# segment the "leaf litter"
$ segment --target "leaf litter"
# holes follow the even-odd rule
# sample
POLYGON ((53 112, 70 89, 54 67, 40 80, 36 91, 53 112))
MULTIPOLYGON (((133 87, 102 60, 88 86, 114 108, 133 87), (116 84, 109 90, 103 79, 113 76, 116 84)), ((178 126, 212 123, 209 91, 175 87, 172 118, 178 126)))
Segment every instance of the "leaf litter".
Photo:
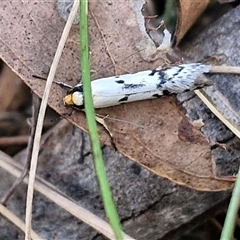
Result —
MULTIPOLYGON (((211 159, 211 152, 210 145, 199 130, 194 129, 175 103, 175 97, 157 99, 134 103, 98 110, 97 113, 107 116, 104 120, 112 136, 118 151, 157 174, 182 185, 201 190, 217 191, 232 187, 232 182, 215 178, 214 165, 211 159), (183 128, 192 130, 190 139, 196 139, 193 144, 184 134, 183 128), (121 121, 115 121, 111 118, 119 119, 121 121)), ((48 73, 61 33, 65 23, 60 17, 53 2, 12 1, 8 1, 0 11, 2 32, 0 40, 1 41, 0 56, 10 67, 37 95, 42 96, 45 82, 32 76, 46 77, 48 73)), ((115 1, 110 4, 103 1, 95 1, 90 3, 90 10, 92 14, 89 23, 89 32, 91 44, 91 66, 95 73, 94 78, 109 76, 126 73, 125 70, 135 72, 146 69, 152 69, 164 63, 159 60, 154 62, 148 62, 144 60, 145 55, 138 51, 139 47, 149 49, 149 52, 153 52, 151 40, 146 38, 144 30, 139 19, 144 21, 139 7, 144 3, 115 1), (114 68, 104 68, 113 64, 114 58, 114 68), (132 58, 125 58, 135 52, 139 54, 132 54, 132 58), (118 59, 125 59, 125 61, 121 61, 119 66, 118 59)), ((80 79, 79 64, 78 27, 73 25, 58 68, 56 79, 74 86, 77 79, 80 79)), ((67 111, 62 102, 65 91, 58 86, 53 85, 49 101, 49 105, 60 114, 66 116, 67 111)), ((84 112, 76 112, 66 118, 75 125, 86 131, 84 112)), ((104 144, 111 145, 111 139, 102 126, 99 126, 100 139, 104 144)))

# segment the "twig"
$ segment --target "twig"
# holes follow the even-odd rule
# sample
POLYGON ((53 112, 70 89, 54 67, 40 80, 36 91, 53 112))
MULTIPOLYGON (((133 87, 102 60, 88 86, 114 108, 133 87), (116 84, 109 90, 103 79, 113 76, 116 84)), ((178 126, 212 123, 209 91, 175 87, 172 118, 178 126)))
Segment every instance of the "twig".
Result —
POLYGON ((212 102, 206 97, 203 90, 194 90, 195 93, 206 105, 214 114, 216 116, 220 119, 220 121, 226 125, 239 139, 240 137, 240 131, 229 122, 216 108, 212 102))
POLYGON ((54 57, 47 80, 43 96, 41 105, 40 107, 38 120, 36 128, 36 133, 34 139, 30 171, 29 176, 29 182, 27 194, 26 213, 26 223, 25 236, 25 240, 30 240, 31 238, 30 231, 31 233, 32 206, 33 198, 34 184, 36 172, 38 155, 40 147, 40 142, 43 123, 45 113, 47 105, 48 98, 50 93, 50 90, 56 71, 63 49, 71 28, 73 22, 78 9, 79 4, 79 0, 75 0, 67 22, 65 26, 54 57))
MULTIPOLYGON (((0 210, 1 214, 14 224, 16 226, 23 231, 24 231, 25 227, 25 226, 24 222, 9 210, 4 206, 1 203, 0 206, 0 210)), ((31 230, 31 235, 32 239, 36 240, 40 240, 42 239, 35 231, 31 230)))
POLYGON ((6 195, 2 198, 1 203, 4 205, 8 200, 11 196, 15 190, 23 180, 26 176, 28 172, 30 166, 32 149, 33 149, 33 145, 36 128, 37 118, 39 112, 40 104, 40 100, 36 94, 32 93, 33 98, 32 111, 31 130, 27 151, 27 157, 23 171, 20 177, 17 179, 16 180, 8 191, 6 195))
POLYGON ((225 66, 223 65, 221 66, 211 66, 211 68, 210 72, 213 73, 225 73, 228 74, 226 73, 230 74, 228 73, 233 74, 240 74, 240 67, 229 66, 225 66))
MULTIPOLYGON (((115 239, 115 236, 111 227, 108 223, 104 221, 100 218, 82 207, 76 204, 73 200, 68 197, 64 197, 62 193, 58 190, 51 184, 38 176, 35 178, 37 179, 34 185, 35 190, 39 192, 55 203, 62 208, 67 211, 80 220, 86 223, 90 226, 110 239, 115 239)), ((1 152, 0 163, 0 167, 2 168, 17 178, 21 173, 22 167, 5 154, 1 152)), ((128 235, 124 233, 123 234, 124 239, 135 240, 128 235)), ((28 179, 27 176, 24 180, 24 183, 28 183, 28 179)))
POLYGON ((27 145, 29 137, 28 135, 21 135, 19 136, 4 137, 0 137, 0 149, 1 147, 12 146, 27 145))

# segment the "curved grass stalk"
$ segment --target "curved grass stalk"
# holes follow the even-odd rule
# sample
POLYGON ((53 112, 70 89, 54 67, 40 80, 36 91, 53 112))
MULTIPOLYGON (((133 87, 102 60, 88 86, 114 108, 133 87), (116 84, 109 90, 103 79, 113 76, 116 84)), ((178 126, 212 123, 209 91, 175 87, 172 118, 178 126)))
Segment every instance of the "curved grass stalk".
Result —
POLYGON ((121 227, 119 219, 116 208, 114 204, 107 178, 104 164, 102 154, 100 143, 97 131, 97 124, 95 118, 95 114, 92 96, 91 89, 90 71, 89 56, 88 30, 88 17, 87 19, 88 11, 88 0, 80 0, 80 31, 81 61, 82 77, 84 96, 85 109, 87 124, 92 146, 92 151, 96 173, 98 180, 105 210, 107 216, 115 234, 117 240, 123 239, 121 227))
POLYGON ((31 231, 32 209, 33 197, 34 189, 34 185, 36 173, 38 156, 39 153, 41 136, 43 126, 43 122, 46 110, 48 99, 50 92, 51 85, 53 81, 56 71, 63 49, 76 14, 78 9, 79 4, 79 0, 75 0, 72 10, 70 13, 68 20, 65 26, 60 40, 53 60, 49 73, 44 91, 42 100, 38 116, 38 122, 37 120, 36 130, 34 138, 33 148, 32 152, 31 163, 29 174, 29 183, 27 192, 26 211, 26 215, 25 220, 26 224, 25 233, 25 240, 31 240, 31 231))

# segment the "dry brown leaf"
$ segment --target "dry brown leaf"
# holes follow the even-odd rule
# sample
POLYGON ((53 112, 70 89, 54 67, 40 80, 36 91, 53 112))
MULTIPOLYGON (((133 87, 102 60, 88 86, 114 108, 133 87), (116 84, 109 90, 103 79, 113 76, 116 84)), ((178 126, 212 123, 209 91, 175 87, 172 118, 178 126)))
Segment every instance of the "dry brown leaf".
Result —
POLYGON ((209 190, 213 191, 230 187, 232 183, 215 179, 215 166, 211 159, 211 153, 209 143, 201 132, 193 127, 185 117, 181 115, 179 110, 174 103, 176 98, 163 98, 156 100, 133 103, 119 106, 109 109, 105 109, 99 110, 100 114, 105 115, 110 115, 113 119, 106 118, 105 122, 110 130, 115 139, 115 143, 118 150, 130 158, 138 162, 152 171, 157 174, 180 184, 200 190, 209 190), (116 121, 115 119, 122 119, 125 121, 116 121))
POLYGON ((177 7, 178 19, 176 28, 175 35, 176 44, 178 44, 184 36, 186 33, 193 25, 199 17, 207 7, 211 1, 212 0, 196 0, 192 1, 186 0, 177 0, 177 7))
POLYGON ((0 111, 12 111, 20 108, 25 102, 29 101, 30 96, 27 94, 26 87, 15 73, 12 72, 10 68, 6 65, 4 63, 0 76, 0 111), (21 94, 20 96, 18 95, 21 94))
MULTIPOLYGON (((195 189, 216 191, 225 189, 232 186, 231 182, 216 179, 214 171, 215 167, 211 161, 210 152, 210 146, 199 131, 194 129, 180 112, 173 102, 175 98, 164 98, 159 100, 139 102, 100 110, 97 112, 107 117, 105 122, 114 139, 116 146, 120 152, 143 165, 157 174, 178 183, 195 189), (195 143, 190 143, 190 139, 194 139, 195 143)), ((42 96, 44 81, 32 76, 46 77, 64 25, 64 21, 58 15, 53 2, 19 1, 6 1, 4 8, 0 8, 1 23, 1 40, 0 56, 23 80, 33 91, 42 96)), ((144 20, 141 14, 141 8, 144 2, 136 1, 115 1, 111 2, 101 1, 92 1, 90 5, 89 31, 91 43, 91 66, 95 73, 93 78, 101 77, 153 68, 161 64, 160 62, 150 63, 143 60, 154 51, 154 46, 147 37, 144 28, 144 20), (148 51, 138 51, 144 48, 148 51)), ((77 27, 73 26, 58 69, 57 80, 73 85, 80 76, 79 70, 78 33, 77 27)), ((60 114, 66 114, 68 110, 63 106, 62 99, 66 92, 54 84, 48 104, 60 114)), ((86 129, 85 118, 83 112, 78 112, 67 118, 81 129, 86 129)), ((111 145, 111 138, 101 126, 99 130, 101 142, 111 145)))

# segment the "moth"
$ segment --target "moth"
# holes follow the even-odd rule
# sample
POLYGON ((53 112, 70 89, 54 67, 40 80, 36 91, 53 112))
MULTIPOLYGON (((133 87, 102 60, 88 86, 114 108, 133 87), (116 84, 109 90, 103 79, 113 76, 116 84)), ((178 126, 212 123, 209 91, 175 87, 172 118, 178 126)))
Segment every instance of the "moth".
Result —
MULTIPOLYGON (((150 99, 158 98, 164 95, 175 94, 197 89, 210 85, 209 80, 198 78, 201 74, 210 72, 211 66, 199 63, 191 63, 187 64, 183 64, 152 70, 143 71, 132 74, 128 74, 98 79, 91 82, 92 94, 94 106, 96 108, 104 108, 130 102, 139 101, 150 99)), ((65 105, 68 106, 79 109, 84 109, 84 93, 82 84, 80 83, 73 87, 72 86, 63 100, 65 105)))

